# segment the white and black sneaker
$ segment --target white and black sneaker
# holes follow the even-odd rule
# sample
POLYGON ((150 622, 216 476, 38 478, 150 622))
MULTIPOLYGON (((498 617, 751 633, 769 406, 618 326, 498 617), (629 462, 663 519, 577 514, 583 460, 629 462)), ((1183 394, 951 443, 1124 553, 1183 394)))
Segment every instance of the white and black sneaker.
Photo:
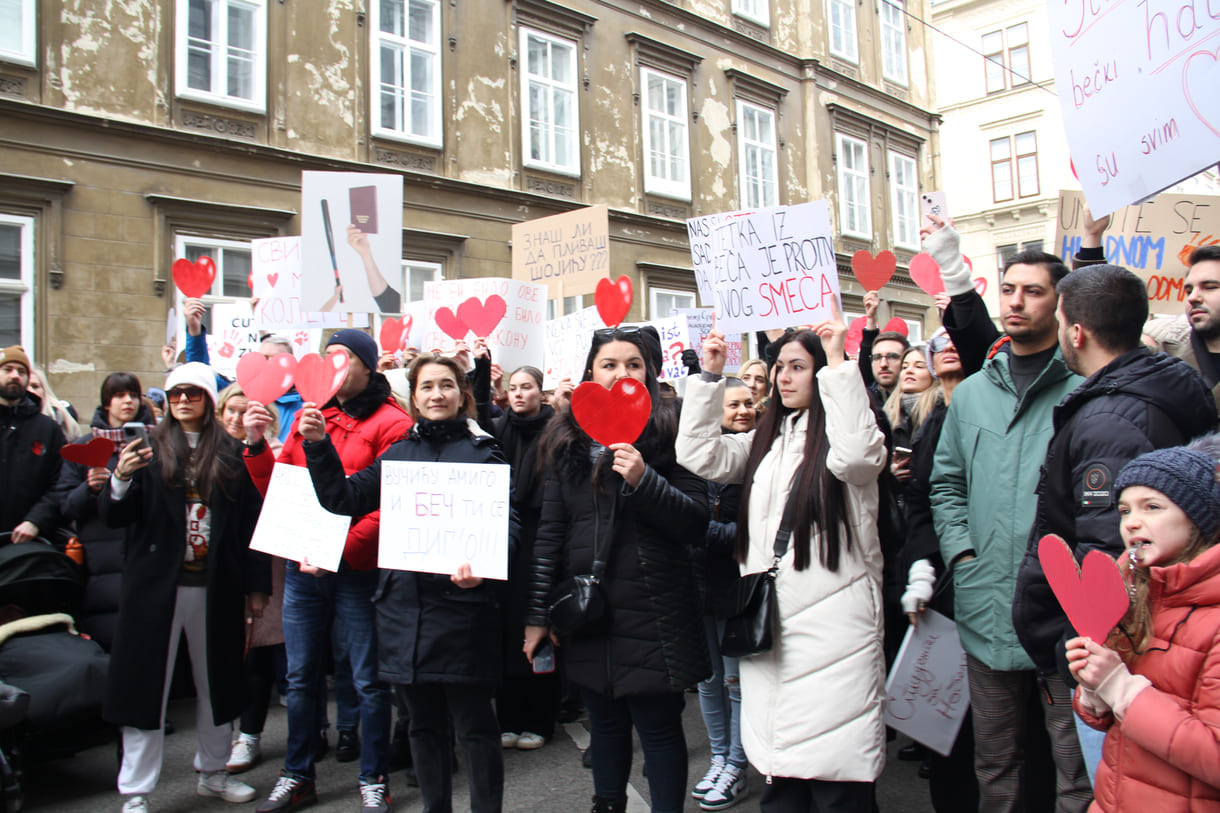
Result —
POLYGON ((696 783, 691 794, 696 799, 703 799, 710 790, 715 786, 717 779, 725 768, 726 764, 724 757, 720 756, 714 756, 710 767, 700 781, 696 783))
POLYGON ((716 811, 725 809, 733 806, 747 797, 749 792, 744 767, 740 767, 729 764, 724 767, 716 779, 714 786, 706 793, 700 802, 700 809, 707 811, 716 811))

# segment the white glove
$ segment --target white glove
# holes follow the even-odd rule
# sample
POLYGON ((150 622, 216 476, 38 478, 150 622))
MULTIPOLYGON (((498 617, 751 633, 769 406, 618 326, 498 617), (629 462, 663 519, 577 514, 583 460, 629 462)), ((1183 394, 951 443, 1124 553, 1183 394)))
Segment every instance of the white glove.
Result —
POLYGON ((933 593, 933 586, 936 580, 935 570, 931 563, 925 559, 914 561, 909 570, 907 587, 900 601, 904 613, 917 613, 931 600, 933 593))
POLYGON ((938 263, 946 292, 951 296, 967 292, 973 288, 973 282, 970 278, 970 272, 963 260, 960 248, 960 236, 952 226, 947 224, 927 236, 923 243, 924 250, 938 263))

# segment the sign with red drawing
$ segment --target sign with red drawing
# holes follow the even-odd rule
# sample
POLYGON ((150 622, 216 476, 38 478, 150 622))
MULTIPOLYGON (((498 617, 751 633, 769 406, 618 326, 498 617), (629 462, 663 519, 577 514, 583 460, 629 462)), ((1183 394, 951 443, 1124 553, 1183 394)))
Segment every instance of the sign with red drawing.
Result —
POLYGON ((421 342, 420 349, 425 351, 439 349, 443 352, 451 352, 459 340, 472 346, 476 338, 486 339, 494 362, 500 365, 506 373, 522 365, 541 367, 543 363, 543 339, 546 308, 546 286, 507 278, 474 278, 424 283, 424 292, 427 314, 413 313, 414 328, 406 331, 421 342))

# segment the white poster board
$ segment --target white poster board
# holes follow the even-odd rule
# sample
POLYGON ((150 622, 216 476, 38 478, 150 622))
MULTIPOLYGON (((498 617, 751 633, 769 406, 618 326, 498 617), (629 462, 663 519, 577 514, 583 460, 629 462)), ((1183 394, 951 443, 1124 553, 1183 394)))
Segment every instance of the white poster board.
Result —
MULTIPOLYGON (((702 365, 702 344, 713 327, 714 308, 676 308, 671 310, 672 315, 680 314, 686 316, 690 346, 695 349, 702 365)), ((727 374, 739 371, 742 361, 742 342, 740 336, 726 335, 727 357, 724 372, 727 374)))
POLYGON ((381 517, 378 566, 382 568, 453 575, 463 563, 469 563, 474 577, 507 580, 510 466, 500 464, 474 464, 383 460, 381 464, 381 517))
POLYGON ((252 260, 253 296, 259 300, 255 309, 256 324, 263 332, 282 333, 301 329, 318 331, 325 328, 368 327, 368 313, 308 312, 302 308, 302 287, 301 236, 286 236, 251 240, 252 260))
POLYGON ((827 203, 821 200, 792 205, 709 215, 687 220, 691 255, 701 301, 713 303, 720 329, 726 334, 818 323, 832 316, 832 303, 839 301, 840 291, 832 228, 827 203))
POLYGON ((690 334, 685 315, 680 314, 644 323, 657 329, 661 344, 663 364, 657 379, 674 382, 684 378, 690 373, 682 361, 682 352, 691 348, 690 334))
POLYGON ((584 374, 584 363, 590 349, 594 331, 605 326, 596 308, 592 306, 558 318, 547 321, 544 326, 545 361, 544 372, 544 389, 552 389, 566 377, 575 386, 579 384, 584 374))
POLYGON ((506 374, 523 365, 542 366, 544 358, 544 329, 546 302, 546 286, 507 278, 474 278, 424 283, 424 292, 428 318, 420 320, 418 311, 412 311, 414 318, 411 334, 413 341, 418 335, 421 349, 436 349, 450 354, 456 346, 456 339, 437 326, 437 313, 446 308, 450 317, 459 318, 459 309, 468 302, 477 316, 485 308, 492 308, 492 298, 497 297, 504 302, 504 315, 490 332, 477 330, 477 319, 463 339, 472 348, 476 336, 486 339, 494 362, 500 365, 506 374))
POLYGON ((247 300, 236 303, 219 303, 212 306, 211 315, 211 328, 206 335, 210 364, 215 371, 229 378, 234 378, 238 359, 249 352, 258 352, 261 344, 260 332, 247 300))
POLYGON ((249 548, 294 561, 305 562, 331 572, 338 571, 351 521, 350 517, 330 513, 321 507, 317 500, 311 478, 306 468, 276 462, 255 530, 249 548))
POLYGON ((909 628, 890 672, 886 688, 885 723, 942 755, 948 756, 970 704, 966 657, 961 647, 955 622, 934 610, 926 610, 920 618, 918 627, 909 628))

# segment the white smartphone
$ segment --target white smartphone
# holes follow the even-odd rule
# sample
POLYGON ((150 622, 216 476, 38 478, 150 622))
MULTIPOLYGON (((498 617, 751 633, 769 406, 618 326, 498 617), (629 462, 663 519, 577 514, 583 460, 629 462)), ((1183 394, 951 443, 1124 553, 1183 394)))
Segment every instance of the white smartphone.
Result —
POLYGON ((949 218, 946 195, 944 191, 929 191, 921 194, 920 199, 922 221, 927 224, 929 215, 935 215, 948 223, 949 218))

